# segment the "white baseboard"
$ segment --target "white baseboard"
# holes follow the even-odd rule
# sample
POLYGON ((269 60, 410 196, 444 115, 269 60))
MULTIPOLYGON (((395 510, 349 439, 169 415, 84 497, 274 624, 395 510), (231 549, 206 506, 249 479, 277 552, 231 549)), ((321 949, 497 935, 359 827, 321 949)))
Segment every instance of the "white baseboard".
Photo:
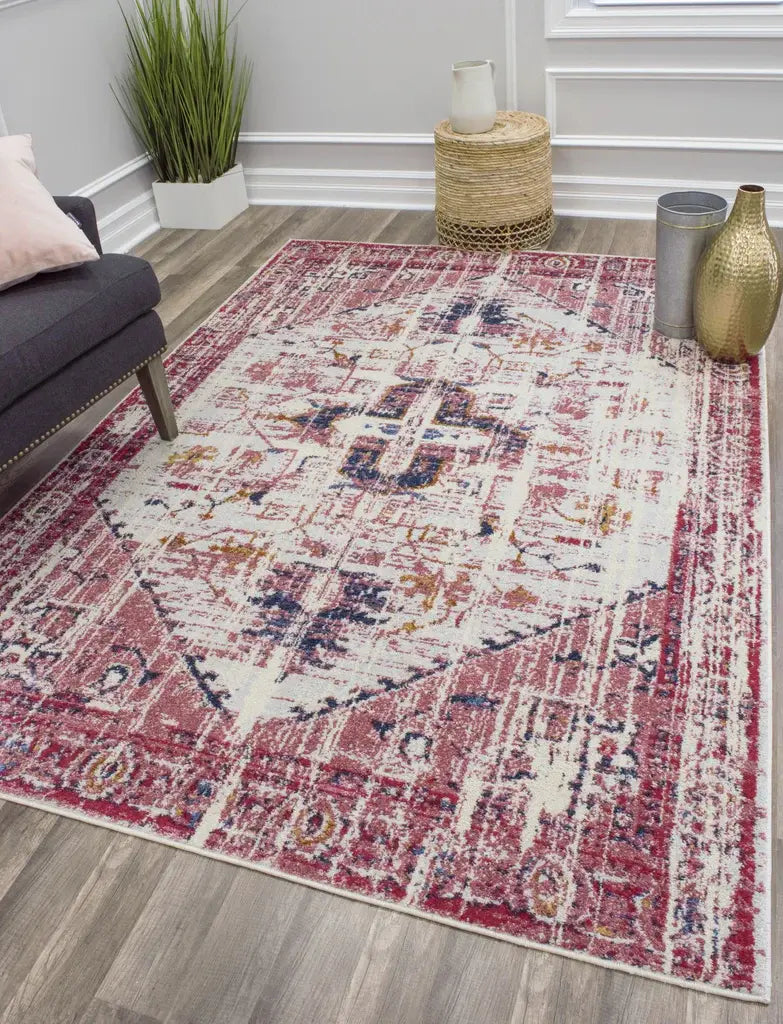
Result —
POLYGON ((150 162, 148 156, 142 155, 127 162, 80 188, 73 193, 93 200, 100 196, 99 209, 109 207, 110 212, 98 218, 98 227, 103 249, 107 252, 127 252, 159 228, 159 223, 152 192, 147 184, 149 180, 127 181, 150 162), (131 199, 124 199, 130 193, 131 199))
MULTIPOLYGON (((650 220, 655 218, 658 197, 666 192, 677 191, 706 191, 720 194, 731 202, 735 197, 738 185, 726 182, 699 182, 663 179, 645 179, 604 177, 554 176, 554 196, 556 213, 563 215, 650 220)), ((770 225, 783 226, 783 184, 767 185, 767 214, 770 225)))
POLYGON ((127 252, 160 228, 152 190, 147 190, 102 218, 97 222, 104 252, 127 252))
POLYGON ((306 205, 427 210, 434 208, 434 173, 424 171, 345 170, 294 168, 245 168, 249 203, 263 205, 306 205))
POLYGON ((144 154, 123 164, 89 183, 78 190, 75 194, 84 197, 91 198, 122 181, 129 176, 147 165, 150 161, 148 155, 144 154))
MULTIPOLYGON (((269 205, 307 205, 428 210, 435 208, 434 172, 420 171, 344 170, 295 168, 245 168, 250 204, 269 205)), ((736 184, 724 182, 692 182, 675 180, 569 176, 554 176, 554 203, 556 214, 563 215, 652 220, 656 217, 656 199, 666 191, 701 190, 715 192, 731 200, 736 192, 736 184)), ((783 226, 783 185, 774 185, 767 188, 767 212, 771 224, 783 226)))
MULTIPOLYGON (((245 174, 249 200, 252 204, 431 210, 435 201, 434 171, 428 170, 398 170, 315 168, 245 167, 245 174)), ((554 204, 556 214, 563 215, 652 220, 656 217, 656 199, 664 192, 682 190, 707 190, 733 199, 737 186, 730 182, 697 182, 666 179, 554 175, 554 204)), ((105 251, 126 252, 158 229, 159 225, 152 192, 146 187, 141 192, 100 219, 99 226, 105 251)), ((145 158, 137 158, 84 187, 79 194, 93 196, 112 188, 145 165, 145 158)), ((771 224, 783 227, 783 184, 767 185, 767 214, 771 224)), ((426 136, 381 136, 371 139, 373 143, 392 141, 407 145, 431 142, 426 136)), ((260 136, 246 136, 246 141, 261 141, 260 136)), ((360 137, 350 136, 350 143, 359 143, 360 137)), ((296 139, 311 141, 310 135, 296 139)))

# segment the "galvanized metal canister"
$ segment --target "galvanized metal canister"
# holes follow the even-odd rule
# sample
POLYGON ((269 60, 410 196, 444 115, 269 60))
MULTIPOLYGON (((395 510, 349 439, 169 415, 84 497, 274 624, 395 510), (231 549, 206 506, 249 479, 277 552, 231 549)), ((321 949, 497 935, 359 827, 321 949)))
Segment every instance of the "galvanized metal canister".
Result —
POLYGON ((702 251, 715 235, 727 217, 727 201, 720 196, 706 192, 685 191, 668 193, 659 198, 657 208, 656 253, 656 283, 654 329, 671 338, 692 338, 695 334, 693 311, 693 291, 695 272, 702 251))

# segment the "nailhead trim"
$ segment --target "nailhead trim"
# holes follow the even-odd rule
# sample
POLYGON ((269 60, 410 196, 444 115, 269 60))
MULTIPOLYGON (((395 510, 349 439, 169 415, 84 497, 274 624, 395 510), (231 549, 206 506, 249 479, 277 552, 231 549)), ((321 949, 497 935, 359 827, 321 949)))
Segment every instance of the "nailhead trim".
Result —
POLYGON ((166 345, 157 351, 123 375, 102 391, 46 432, 37 438, 0 466, 0 473, 27 454, 69 422, 78 416, 110 392, 116 387, 154 359, 166 351, 166 345))

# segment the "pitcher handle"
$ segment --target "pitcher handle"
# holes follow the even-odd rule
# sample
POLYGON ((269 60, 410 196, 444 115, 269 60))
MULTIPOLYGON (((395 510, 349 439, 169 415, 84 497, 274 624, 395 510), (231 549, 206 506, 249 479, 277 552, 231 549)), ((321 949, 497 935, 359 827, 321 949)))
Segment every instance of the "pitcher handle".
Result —
POLYGON ((487 59, 488 62, 491 67, 493 76, 493 80, 495 79, 495 75, 496 69, 495 61, 491 59, 487 59))

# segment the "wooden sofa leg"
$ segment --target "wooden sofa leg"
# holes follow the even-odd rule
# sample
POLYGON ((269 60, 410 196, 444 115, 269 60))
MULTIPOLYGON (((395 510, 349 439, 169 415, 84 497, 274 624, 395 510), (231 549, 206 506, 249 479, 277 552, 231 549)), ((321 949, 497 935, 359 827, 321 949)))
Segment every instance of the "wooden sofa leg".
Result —
POLYGON ((178 428, 161 357, 157 356, 137 371, 137 377, 143 393, 161 438, 168 441, 173 441, 178 435, 178 428))

